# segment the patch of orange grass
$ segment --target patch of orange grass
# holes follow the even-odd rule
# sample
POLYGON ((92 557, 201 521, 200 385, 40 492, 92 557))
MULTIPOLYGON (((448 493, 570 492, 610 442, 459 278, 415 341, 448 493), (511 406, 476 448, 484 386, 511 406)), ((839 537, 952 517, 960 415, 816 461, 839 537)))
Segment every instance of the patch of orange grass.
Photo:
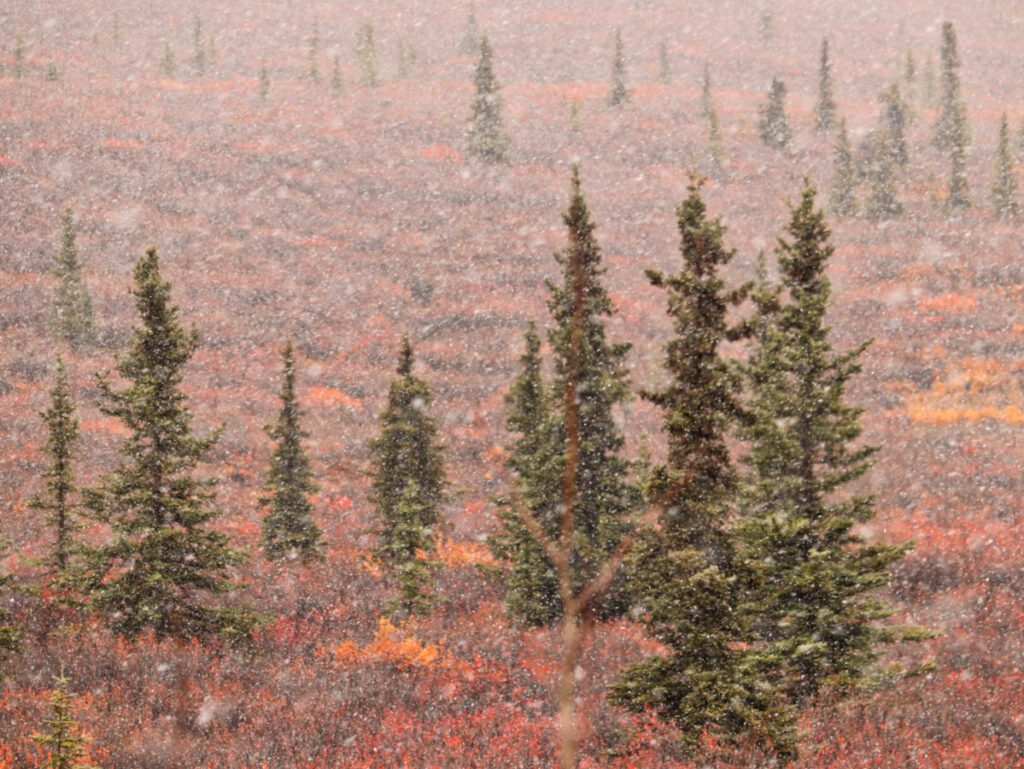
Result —
POLYGON ((971 311, 977 309, 977 301, 975 297, 953 292, 919 299, 918 308, 923 311, 930 311, 958 313, 971 311))
POLYGON ((370 663, 379 663, 390 664, 402 669, 409 669, 415 667, 431 667, 442 657, 442 650, 438 645, 419 641, 415 636, 395 624, 387 616, 379 619, 377 634, 371 642, 362 647, 351 641, 343 641, 333 648, 333 660, 336 667, 347 668, 370 663))
POLYGON ((1018 376, 1023 363, 983 359, 964 360, 944 381, 936 383, 930 390, 907 400, 907 413, 913 421, 939 425, 946 425, 958 422, 975 422, 988 419, 1015 425, 1024 424, 1024 392, 1018 376))
POLYGON ((436 544, 436 559, 447 566, 455 567, 462 566, 471 566, 479 564, 494 564, 495 560, 488 547, 484 543, 464 540, 456 540, 440 537, 436 544))
POLYGON ((306 398, 309 403, 319 405, 338 405, 345 406, 352 409, 356 409, 360 407, 361 403, 358 399, 354 398, 339 390, 323 387, 314 386, 307 390, 306 398))

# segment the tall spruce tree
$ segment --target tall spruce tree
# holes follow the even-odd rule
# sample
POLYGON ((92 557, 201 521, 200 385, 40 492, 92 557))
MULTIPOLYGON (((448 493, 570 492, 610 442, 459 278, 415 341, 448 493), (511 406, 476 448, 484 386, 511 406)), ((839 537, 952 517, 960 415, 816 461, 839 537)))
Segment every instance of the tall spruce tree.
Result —
POLYGON ((91 553, 91 572, 86 584, 93 607, 104 613, 113 631, 130 638, 149 628, 159 637, 186 639, 219 634, 234 638, 247 637, 257 618, 245 609, 209 605, 210 598, 235 588, 228 569, 243 559, 229 547, 228 538, 208 525, 220 514, 214 502, 214 481, 195 478, 196 467, 216 441, 219 431, 202 438, 192 433, 192 416, 181 388, 184 368, 198 346, 198 333, 182 329, 177 310, 170 302, 170 284, 162 279, 156 250, 151 248, 135 265, 133 295, 142 322, 134 330, 129 348, 118 361, 115 369, 128 386, 117 390, 105 374, 98 377, 103 413, 121 421, 128 430, 117 467, 86 494, 89 507, 112 528, 112 541, 91 553))
POLYGON ((430 603, 429 584, 432 569, 428 560, 433 551, 444 497, 445 473, 441 447, 438 442, 436 425, 426 411, 432 399, 428 384, 413 374, 413 352, 407 338, 402 344, 396 378, 391 384, 387 403, 380 415, 380 433, 370 444, 372 455, 372 497, 381 525, 376 555, 399 585, 399 596, 392 603, 394 609, 404 613, 423 611, 430 603))
POLYGON ((267 558, 273 561, 296 558, 308 562, 322 556, 322 534, 313 519, 313 506, 309 498, 316 490, 309 459, 302 444, 302 439, 308 436, 300 424, 302 414, 295 395, 295 362, 292 341, 288 340, 282 352, 283 380, 280 396, 281 406, 276 422, 264 428, 276 444, 272 454, 264 494, 258 501, 268 508, 262 522, 262 546, 267 558))
POLYGON ((471 3, 459 47, 459 54, 470 56, 478 54, 482 36, 476 14, 475 4, 471 3))
POLYGON ((72 559, 80 550, 73 536, 77 528, 78 507, 75 497, 77 490, 72 469, 79 429, 65 367, 62 360, 57 357, 54 384, 50 392, 50 405, 40 414, 48 431, 45 448, 50 464, 44 474, 45 492, 33 497, 29 503, 30 507, 47 515, 45 523, 52 532, 53 544, 47 565, 59 583, 67 587, 72 577, 72 559))
POLYGON ((71 711, 73 698, 68 689, 68 681, 63 673, 55 679, 56 686, 50 697, 50 714, 43 722, 46 731, 32 736, 32 741, 43 748, 46 753, 45 768, 50 769, 94 769, 94 764, 87 760, 86 747, 88 740, 81 732, 78 724, 71 711))
POLYGON ((855 216, 857 212, 856 189, 857 185, 857 175, 846 126, 845 119, 839 118, 834 155, 834 166, 830 200, 832 213, 840 217, 846 217, 855 216))
POLYGON ((668 650, 628 666, 612 689, 611 700, 634 711, 654 709, 660 717, 677 725, 688 748, 695 748, 706 729, 724 739, 737 740, 752 733, 778 745, 788 743, 790 733, 763 715, 775 706, 770 687, 763 685, 742 645, 747 637, 738 609, 741 597, 734 552, 728 529, 734 513, 737 476, 726 441, 740 415, 738 377, 722 355, 723 343, 743 337, 743 325, 729 325, 728 310, 745 296, 746 288, 728 289, 719 274, 735 254, 723 245, 724 228, 719 220, 708 218, 697 180, 691 182, 688 196, 677 209, 682 261, 679 273, 667 276, 653 269, 647 273, 653 285, 665 289, 675 334, 667 345, 664 365, 671 379, 664 388, 642 394, 663 411, 662 429, 669 443, 666 463, 656 468, 649 482, 648 496, 663 512, 661 529, 642 536, 631 554, 628 568, 630 589, 651 635, 668 650))
POLYGON ((81 348, 89 344, 95 337, 94 319, 91 301, 83 276, 76 245, 72 210, 67 208, 61 218, 62 235, 61 246, 55 257, 55 276, 57 281, 53 309, 53 327, 58 337, 67 342, 74 348, 81 348))
POLYGON ((878 135, 886 139, 877 143, 876 150, 890 153, 897 164, 901 166, 906 165, 909 159, 905 134, 908 123, 907 107, 901 96, 898 83, 894 83, 879 95, 879 100, 881 108, 878 120, 880 128, 878 135))
POLYGON ((869 190, 864 206, 865 214, 868 219, 877 221, 898 218, 904 209, 898 199, 896 185, 897 166, 896 153, 890 148, 891 140, 888 134, 887 126, 883 124, 876 132, 874 139, 867 173, 869 190))
POLYGON ((614 52, 608 101, 610 106, 618 108, 624 106, 629 100, 630 96, 627 84, 627 77, 621 30, 616 28, 614 39, 614 52))
POLYGON ((942 38, 940 55, 941 69, 941 90, 938 116, 933 127, 933 143, 938 149, 949 150, 956 146, 966 147, 969 142, 969 127, 967 121, 966 110, 962 99, 959 72, 961 62, 958 54, 956 34, 952 22, 944 22, 942 28, 942 38))
POLYGON ((486 163, 496 164, 508 162, 509 138, 505 132, 501 115, 501 105, 500 86, 493 72, 493 54, 488 38, 483 36, 478 45, 479 57, 474 78, 475 94, 471 107, 470 126, 468 133, 467 148, 469 154, 486 163))
POLYGON ((758 124, 759 135, 762 141, 770 147, 783 151, 788 149, 792 140, 792 132, 789 126, 786 114, 785 101, 787 90, 785 84, 777 77, 773 77, 770 89, 766 101, 759 109, 760 118, 758 124))
POLYGON ((947 210, 962 210, 970 207, 971 203, 968 193, 968 184, 966 172, 966 147, 960 143, 955 143, 950 149, 950 179, 947 198, 945 204, 947 210))
POLYGON ((1020 213, 1020 206, 1018 198, 1018 185, 1014 167, 1014 159, 1011 145, 1009 125, 1005 111, 1001 118, 995 167, 995 176, 992 188, 993 211, 998 219, 1015 219, 1020 213))
POLYGON ((359 68, 361 82, 365 87, 375 88, 380 85, 379 70, 373 24, 365 23, 357 33, 356 48, 356 56, 359 68))
POLYGON ((837 115, 837 108, 834 95, 828 40, 826 38, 822 40, 820 57, 819 72, 818 97, 816 108, 816 129, 820 132, 830 133, 836 125, 837 115))
POLYGON ((747 419, 742 434, 750 444, 739 520, 734 528, 739 557, 749 570, 751 593, 745 604, 760 657, 772 672, 765 679, 777 686, 790 706, 798 708, 826 689, 839 697, 867 679, 882 645, 911 634, 882 622, 893 613, 876 592, 889 582, 889 567, 903 556, 908 547, 866 543, 854 527, 872 520, 876 512, 871 496, 847 492, 846 487, 868 470, 878 447, 859 445, 861 409, 847 404, 845 391, 851 379, 861 370, 860 359, 866 343, 844 353, 833 352, 825 319, 831 288, 825 271, 833 250, 823 213, 815 207, 816 190, 807 183, 798 204, 792 207, 787 239, 780 239, 777 252, 781 286, 773 301, 760 303, 755 345, 745 369, 749 390, 747 419))
POLYGON ((509 430, 515 435, 506 452, 506 466, 515 473, 517 500, 502 501, 499 511, 501 530, 488 541, 496 557, 511 564, 506 583, 505 601, 511 615, 530 626, 541 626, 553 623, 560 615, 559 580, 553 565, 541 546, 525 527, 513 505, 523 504, 549 537, 557 538, 561 511, 561 482, 564 460, 564 447, 555 413, 558 397, 544 383, 542 375, 541 341, 532 320, 525 334, 525 350, 520 360, 521 370, 506 398, 506 422, 509 430))

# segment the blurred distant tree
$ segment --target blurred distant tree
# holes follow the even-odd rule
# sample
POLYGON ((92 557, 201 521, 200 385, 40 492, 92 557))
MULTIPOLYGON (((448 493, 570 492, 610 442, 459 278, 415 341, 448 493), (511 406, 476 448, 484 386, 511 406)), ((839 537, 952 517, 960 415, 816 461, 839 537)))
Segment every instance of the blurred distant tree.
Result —
POLYGON ((878 135, 886 137, 887 141, 878 143, 879 149, 890 153, 898 165, 905 166, 909 159, 905 134, 909 120, 907 106, 902 98, 898 84, 894 83, 878 96, 881 107, 879 118, 880 129, 878 135))
POLYGON ((314 21, 308 44, 308 77, 312 83, 317 84, 320 82, 320 76, 318 63, 320 46, 320 34, 318 21, 314 21))
MULTIPOLYGON (((13 576, 0 571, 0 661, 20 650, 22 634, 21 629, 13 623, 9 609, 4 605, 7 601, 8 595, 14 588, 13 576)), ((0 556, 6 555, 10 543, 0 534, 0 556)))
POLYGON ((397 63, 398 78, 406 78, 413 74, 415 68, 418 60, 418 54, 415 48, 404 40, 400 40, 398 44, 397 63))
POLYGON ((268 98, 271 84, 269 71, 265 59, 261 61, 261 65, 258 77, 258 83, 259 93, 261 101, 265 102, 268 98))
POLYGON ((942 27, 941 66, 941 98, 939 106, 939 114, 933 127, 933 144, 941 150, 951 150, 955 147, 966 148, 970 140, 966 111, 962 98, 958 71, 961 65, 957 49, 957 40, 952 22, 945 22, 942 27))
POLYGON ((509 139, 504 129, 501 113, 502 102, 500 94, 500 86, 493 71, 492 49, 486 36, 481 39, 479 46, 479 57, 474 78, 475 92, 471 108, 470 125, 467 140, 467 150, 470 155, 487 163, 502 163, 509 161, 509 139))
POLYGON ((413 374, 413 352, 407 338, 402 343, 397 371, 398 376, 391 384, 387 403, 380 415, 380 433, 370 444, 372 459, 372 499, 381 523, 376 555, 399 586, 399 595, 392 603, 396 610, 409 614, 425 611, 430 604, 429 583, 432 567, 429 557, 433 554, 446 483, 443 457, 434 420, 425 412, 432 398, 428 384, 413 374))
POLYGON ((67 374, 63 361, 57 357, 54 385, 50 392, 50 406, 41 413, 47 432, 45 447, 49 465, 43 476, 46 491, 33 497, 29 502, 30 508, 48 514, 45 523, 53 531, 53 545, 47 565, 60 585, 68 588, 72 580, 72 558, 81 551, 73 535, 80 527, 77 522, 78 508, 74 498, 77 490, 72 469, 79 427, 70 391, 67 374))
POLYGON ((818 99, 816 109, 816 129, 820 132, 830 133, 836 125, 837 108, 834 95, 828 40, 823 38, 821 46, 819 74, 818 99))
POLYGON ((551 537, 557 537, 560 517, 562 460, 564 449, 558 424, 554 414, 558 395, 545 386, 542 375, 541 341, 532 320, 525 334, 525 350, 520 360, 521 370, 506 398, 506 421, 509 431, 516 435, 506 453, 506 466, 514 472, 518 498, 514 503, 502 502, 499 511, 501 530, 489 539, 489 546, 496 557, 511 564, 506 583, 505 602, 511 615, 528 625, 541 626, 554 622, 560 614, 558 575, 542 547, 523 525, 514 504, 522 504, 551 537))
POLYGON ((569 130, 571 137, 575 138, 582 134, 582 123, 580 117, 581 110, 580 105, 580 100, 575 98, 570 101, 569 108, 570 112, 569 119, 569 130))
POLYGON ((335 55, 333 60, 332 73, 330 85, 332 95, 339 96, 344 92, 344 83, 341 68, 340 59, 340 55, 335 55))
POLYGON ((175 57, 169 42, 165 42, 164 51, 161 61, 161 72, 167 77, 174 77, 176 70, 176 64, 175 57))
POLYGON ((53 327, 57 336, 78 350, 90 344, 95 338, 94 318, 91 300, 83 276, 76 245, 72 210, 68 208, 64 212, 61 219, 62 235, 61 247, 55 257, 55 276, 57 281, 53 310, 53 327))
POLYGON ((948 195, 945 204, 947 210, 959 210, 969 208, 971 204, 968 194, 968 184, 966 172, 966 147, 960 143, 955 143, 950 150, 950 160, 951 168, 948 195))
POLYGON ((476 15, 475 4, 470 3, 468 15, 461 40, 459 46, 459 53, 468 56, 477 55, 482 38, 482 36, 476 15))
POLYGON ((923 102, 925 106, 930 108, 935 106, 937 94, 934 58, 930 55, 926 61, 925 70, 923 80, 923 102))
POLYGON ((376 89, 380 82, 373 24, 367 23, 362 26, 357 34, 356 54, 362 85, 376 89))
POLYGON ((750 446, 746 459, 749 470, 742 485, 740 515, 734 528, 740 560, 748 570, 750 595, 743 610, 750 613, 755 652, 766 670, 765 682, 781 690, 787 707, 802 708, 824 692, 841 699, 875 680, 875 665, 884 644, 926 636, 920 629, 894 626, 883 621, 894 613, 876 592, 890 583, 890 567, 902 558, 910 546, 866 543, 856 528, 876 517, 873 497, 844 490, 869 469, 878 447, 858 444, 862 409, 846 403, 846 388, 861 369, 860 359, 867 343, 843 353, 834 352, 825 320, 831 288, 825 270, 834 251, 823 213, 815 207, 815 189, 807 184, 792 211, 787 233, 777 248, 780 281, 774 301, 758 304, 753 351, 744 368, 749 394, 746 400, 748 415, 741 433, 750 446))
POLYGON ((728 311, 745 297, 748 288, 729 289, 719 275, 736 253, 724 246, 721 220, 709 219, 699 191, 700 182, 695 178, 677 211, 682 261, 678 272, 669 276, 650 269, 647 276, 654 286, 665 289, 675 334, 665 348, 666 387, 642 395, 663 411, 662 429, 668 441, 667 460, 655 468, 648 483, 647 496, 663 512, 660 529, 642 533, 626 561, 627 584, 650 635, 667 649, 626 667, 611 691, 611 701, 637 712, 651 709, 680 728, 685 745, 693 751, 706 731, 733 742, 754 733, 778 745, 791 738, 777 730, 764 734, 763 712, 773 707, 775 695, 749 663, 743 645, 748 639, 739 611, 742 583, 736 570, 734 546, 728 531, 735 509, 737 476, 727 443, 741 415, 738 377, 721 352, 725 344, 745 336, 745 326, 728 322, 728 311))
POLYGON ((212 607, 204 599, 236 588, 227 571, 242 560, 241 554, 230 548, 227 537, 209 526, 219 514, 214 501, 213 481, 194 478, 195 468, 219 438, 219 430, 203 438, 192 434, 192 416, 181 388, 183 369, 199 345, 197 332, 182 329, 177 308, 170 304, 170 285, 160 276, 157 252, 151 248, 136 264, 134 298, 142 323, 135 328, 129 348, 117 362, 117 371, 128 384, 125 389, 115 390, 106 374, 98 377, 103 413, 122 421, 129 434, 120 450, 120 462, 96 487, 86 490, 87 504, 96 516, 112 528, 112 540, 90 552, 90 570, 86 584, 92 606, 107 616, 111 629, 129 639, 150 628, 159 637, 186 639, 220 634, 237 639, 249 636, 257 619, 245 609, 212 607))
POLYGON ((713 110, 712 97, 712 86, 709 65, 706 60, 703 65, 701 99, 701 117, 708 118, 713 110))
POLYGON ((896 218, 902 214, 903 208, 897 197, 896 185, 897 161, 894 151, 890 147, 891 142, 887 127, 884 123, 875 133, 867 175, 868 179, 869 191, 865 204, 865 214, 867 218, 878 221, 896 218))
POLYGON ((1020 128, 1018 132, 1017 147, 1018 151, 1024 153, 1024 119, 1022 119, 1020 128))
POLYGON ((1015 163, 1011 146, 1010 133, 1007 115, 1004 111, 1001 118, 995 167, 995 176, 992 189, 993 208, 997 217, 1001 219, 1014 219, 1020 214, 1020 206, 1018 198, 1018 185, 1014 167, 1015 163))
POLYGON ((77 722, 71 712, 73 699, 68 690, 68 679, 62 674, 55 678, 56 686, 50 697, 50 715, 43 721, 46 731, 32 736, 32 741, 43 748, 46 753, 45 769, 94 769, 94 764, 87 760, 86 751, 87 738, 82 735, 77 722))
POLYGON ((16 78, 20 79, 25 75, 26 69, 26 54, 24 42, 22 37, 19 33, 16 37, 14 51, 14 73, 16 78))
POLYGON ((661 84, 670 84, 672 81, 672 69, 668 51, 667 41, 662 40, 659 45, 659 70, 658 79, 661 84))
POLYGON ((707 117, 708 129, 708 153, 712 168, 716 173, 722 170, 722 150, 720 126, 717 111, 712 103, 709 108, 707 117))
POLYGON ((856 193, 857 181, 857 175, 845 121, 840 117, 838 124, 834 154, 834 166, 831 191, 830 206, 833 214, 840 217, 848 217, 856 215, 857 211, 856 193))
POLYGON ((608 100, 609 105, 613 107, 622 107, 629 99, 629 93, 627 85, 626 67, 624 55, 622 38, 620 29, 616 29, 614 39, 614 52, 610 90, 608 100))
POLYGON ((904 96, 904 102, 907 107, 908 118, 912 119, 914 116, 914 106, 917 102, 918 95, 917 80, 917 65, 913 52, 908 50, 906 56, 902 76, 902 92, 904 96))
POLYGON ((293 345, 289 339, 282 353, 284 376, 280 395, 281 406, 276 423, 265 428, 268 434, 276 443, 271 459, 263 495, 258 502, 268 509, 262 521, 262 546, 268 560, 297 559, 306 562, 322 557, 322 534, 313 519, 313 506, 309 497, 316 491, 309 459, 302 444, 302 439, 308 436, 299 423, 302 415, 295 393, 295 366, 293 345))
POLYGON ((115 11, 112 18, 111 35, 112 41, 115 46, 120 45, 122 37, 121 32, 121 22, 119 13, 115 11))
POLYGON ((775 13, 770 3, 765 2, 761 7, 758 13, 758 36, 761 41, 765 43, 772 42, 776 36, 776 24, 775 13))
POLYGON ((50 82, 56 82, 60 77, 60 72, 55 62, 51 60, 48 63, 44 73, 45 79, 50 82))
POLYGON ((762 141, 770 147, 783 151, 788 150, 792 141, 792 132, 789 126, 786 114, 785 101, 787 90, 785 84, 777 77, 773 77, 771 86, 766 101, 759 109, 760 118, 758 124, 759 135, 762 141))
POLYGON ((203 38, 202 20, 198 13, 195 14, 193 26, 193 64, 196 74, 201 75, 205 73, 207 66, 207 56, 203 38))

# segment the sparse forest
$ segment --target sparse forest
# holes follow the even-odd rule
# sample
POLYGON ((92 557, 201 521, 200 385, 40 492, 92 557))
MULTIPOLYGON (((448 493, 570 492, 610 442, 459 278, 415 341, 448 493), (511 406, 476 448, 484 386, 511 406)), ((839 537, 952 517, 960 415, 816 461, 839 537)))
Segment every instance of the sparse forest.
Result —
POLYGON ((1016 3, 879 2, 864 8, 828 0, 730 0, 691 7, 662 0, 335 3, 63 1, 0 7, 0 329, 0 769, 468 769, 874 769, 1024 769, 1024 485, 1024 279, 1018 159, 1024 155, 1024 102, 1016 3))

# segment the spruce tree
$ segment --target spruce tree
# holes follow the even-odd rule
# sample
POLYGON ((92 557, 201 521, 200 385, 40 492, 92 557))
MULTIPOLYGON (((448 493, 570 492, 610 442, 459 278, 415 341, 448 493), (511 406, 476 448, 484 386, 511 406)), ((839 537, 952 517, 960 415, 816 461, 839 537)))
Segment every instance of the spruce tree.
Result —
POLYGON ((761 42, 768 43, 774 40, 776 35, 776 26, 774 10, 769 2, 764 2, 759 11, 758 16, 758 35, 761 42))
POLYGON ((471 2, 463 34, 459 46, 459 54, 470 56, 478 54, 482 37, 476 14, 475 5, 471 2))
POLYGON ((883 124, 875 134, 868 171, 869 192, 865 204, 865 214, 867 218, 876 221, 897 218, 902 214, 903 208, 897 197, 896 181, 897 167, 896 153, 890 147, 891 141, 888 134, 887 127, 883 124))
POLYGON ((968 183, 966 173, 966 147, 960 143, 954 143, 950 150, 950 178, 948 196, 945 202, 947 210, 959 210, 969 208, 971 204, 968 194, 968 183))
POLYGON ((785 101, 787 90, 785 85, 778 77, 773 77, 771 86, 765 103, 759 108, 760 118, 758 124, 759 135, 762 141, 770 147, 783 151, 788 149, 792 140, 792 133, 787 120, 785 108, 785 101))
POLYGON ((512 502, 502 501, 499 511, 501 530, 489 539, 489 546, 496 557, 509 563, 510 569, 506 582, 505 603, 511 615, 531 627, 552 624, 561 615, 558 578, 553 565, 536 540, 524 526, 513 505, 523 504, 549 537, 557 538, 561 509, 561 486, 564 448, 558 423, 554 415, 558 395, 546 387, 542 377, 541 341, 532 320, 525 334, 525 350, 520 360, 521 370, 506 398, 506 425, 515 436, 508 447, 505 463, 515 474, 517 497, 512 502))
POLYGON ((1014 168, 1014 159, 1010 139, 1010 134, 1007 115, 1004 111, 1001 118, 995 169, 995 176, 992 189, 993 209, 997 219, 1014 219, 1020 214, 1020 206, 1018 198, 1018 185, 1014 168))
POLYGON ((939 114, 933 127, 933 143, 940 150, 950 150, 958 146, 965 149, 969 141, 969 130, 965 108, 962 98, 958 71, 961 65, 957 49, 957 40, 952 22, 945 22, 942 27, 941 64, 941 94, 939 108, 939 114))
POLYGON ((816 129, 820 132, 830 133, 836 125, 837 108, 834 95, 828 42, 827 38, 822 40, 819 70, 818 100, 816 107, 816 129))
POLYGON ((475 94, 471 107, 470 126, 467 139, 467 150, 470 155, 486 163, 494 164, 508 162, 509 139, 504 130, 501 114, 502 103, 500 93, 500 86, 494 74, 492 49, 486 36, 479 43, 479 57, 474 78, 475 94))
POLYGON ((14 74, 17 79, 21 79, 26 74, 26 54, 24 42, 22 37, 19 33, 16 37, 14 51, 14 74))
POLYGON ((773 707, 770 688, 762 684, 741 645, 747 637, 736 608, 741 599, 729 530, 738 480, 726 442, 741 413, 737 375, 721 354, 724 343, 742 338, 744 327, 730 324, 727 311, 744 297, 746 288, 728 289, 719 274, 735 254, 723 245, 724 228, 719 220, 708 218, 697 180, 691 182, 688 196, 677 209, 682 261, 679 272, 668 276, 650 269, 647 274, 652 284, 667 291, 668 313, 674 322, 674 335, 666 346, 664 366, 671 379, 665 387, 642 395, 661 409, 668 446, 666 462, 655 469, 649 482, 648 497, 663 512, 661 528, 642 536, 629 559, 629 587, 648 632, 668 650, 627 666, 611 691, 611 701, 636 712, 651 709, 680 728, 686 747, 694 749, 705 730, 732 741, 754 732, 762 740, 786 745, 790 737, 785 729, 763 734, 767 722, 761 713, 773 707))
POLYGON ((659 73, 658 78, 659 82, 666 85, 672 83, 672 70, 666 41, 662 40, 659 45, 659 73))
POLYGON ((68 681, 63 673, 55 678, 56 687, 50 696, 50 715, 43 721, 46 731, 32 736, 32 741, 43 748, 47 755, 45 767, 49 769, 91 769, 95 766, 87 760, 86 750, 87 738, 81 734, 78 724, 71 711, 73 698, 68 689, 68 681))
POLYGON ((911 109, 911 115, 913 112, 913 107, 917 102, 918 95, 917 84, 917 64, 912 51, 908 49, 903 69, 902 82, 903 86, 902 90, 907 103, 911 109))
POLYGON ((834 166, 830 201, 832 214, 841 217, 848 217, 856 215, 857 211, 856 193, 857 181, 855 165, 846 127, 845 119, 840 118, 838 123, 837 138, 834 153, 834 166))
POLYGON ((936 98, 937 94, 934 58, 930 55, 926 61, 924 76, 924 81, 923 98, 925 106, 933 108, 936 104, 936 98))
POLYGON ((610 106, 618 108, 623 106, 628 102, 630 97, 627 85, 626 68, 621 33, 621 29, 616 29, 614 39, 614 53, 608 102, 610 106))
POLYGON ((299 425, 302 414, 295 395, 295 366, 293 346, 289 339, 283 350, 283 381, 280 395, 281 407, 275 424, 265 427, 266 431, 276 444, 271 457, 264 494, 258 501, 268 509, 262 521, 262 547, 268 559, 272 561, 297 558, 306 563, 322 556, 322 534, 313 519, 313 506, 309 498, 316 490, 308 457, 301 440, 309 435, 299 425))
MULTIPOLYGON (((13 577, 0 571, 0 662, 20 650, 22 634, 21 630, 13 621, 9 609, 4 605, 7 601, 7 594, 14 590, 14 582, 13 577)), ((9 543, 0 536, 0 556, 5 556, 9 547, 9 543)))
POLYGON ((331 82, 331 94, 337 97, 341 95, 344 90, 344 83, 341 70, 340 60, 340 56, 334 55, 331 82))
POLYGON ((236 638, 247 636, 255 624, 255 617, 244 609, 209 606, 209 598, 235 588, 228 572, 242 557, 229 547, 228 538, 209 527, 219 513, 214 501, 214 481, 193 477, 198 464, 216 442, 219 431, 202 438, 192 434, 192 416, 181 388, 184 368, 198 346, 198 333, 182 329, 177 310, 170 302, 170 286, 160 275, 157 251, 151 247, 135 266, 133 295, 142 323, 134 329, 130 345, 115 368, 128 387, 116 390, 106 374, 98 377, 103 413, 121 421, 128 431, 117 466, 97 487, 88 490, 88 506, 112 528, 112 540, 91 554, 92 566, 87 584, 92 605, 106 616, 112 630, 130 639, 149 628, 159 637, 186 639, 218 634, 236 638))
POLYGON ((161 61, 161 70, 164 75, 169 78, 175 77, 176 69, 176 63, 173 51, 169 42, 165 42, 164 52, 161 61))
POLYGON ((319 65, 318 64, 320 45, 320 35, 318 21, 314 22, 308 45, 308 75, 311 82, 318 85, 320 81, 319 65))
POLYGON ((879 118, 880 129, 877 135, 885 137, 885 141, 879 142, 876 146, 876 151, 882 151, 890 153, 894 161, 901 166, 906 165, 909 160, 905 135, 908 122, 907 109, 901 96, 898 84, 894 83, 879 95, 879 100, 881 107, 879 118))
POLYGON ((258 76, 258 85, 260 98, 262 102, 266 102, 269 95, 270 87, 270 74, 265 59, 261 61, 261 65, 258 76))
POLYGON ((432 398, 428 384, 413 374, 413 351, 406 338, 400 352, 397 378, 391 384, 387 403, 380 415, 380 433, 370 444, 372 456, 372 499, 381 523, 376 555, 399 585, 399 596, 392 604, 396 610, 407 614, 424 610, 430 603, 429 582, 432 570, 428 558, 434 552, 435 535, 440 522, 440 508, 444 498, 445 474, 443 457, 434 421, 426 412, 432 398))
POLYGON ((701 117, 707 119, 711 114, 713 110, 712 87, 709 65, 705 60, 703 68, 702 80, 701 103, 701 117))
POLYGON ((63 213, 61 222, 62 230, 61 247, 55 257, 55 275, 57 282, 53 311, 53 327, 58 337, 67 342, 74 348, 83 348, 93 341, 95 333, 91 300, 83 277, 76 246, 72 211, 69 207, 63 213))
POLYGON ((77 523, 77 505, 74 498, 77 490, 72 469, 79 429, 63 360, 57 357, 54 385, 50 392, 50 406, 41 413, 47 432, 45 448, 49 461, 48 469, 43 473, 45 492, 32 498, 29 503, 31 508, 47 514, 46 525, 53 531, 53 545, 47 564, 59 583, 67 585, 71 578, 72 558, 79 549, 74 539, 74 533, 79 527, 77 523))
POLYGON ((196 74, 201 75, 205 73, 207 66, 207 53, 205 48, 203 39, 202 20, 198 13, 194 16, 193 33, 193 66, 196 74))
POLYGON ((356 50, 356 55, 359 67, 361 82, 365 87, 376 88, 380 82, 374 31, 372 24, 366 23, 360 29, 357 35, 356 50))
POLYGON ((759 303, 755 345, 745 369, 749 389, 748 416, 741 433, 750 445, 739 519, 734 529, 739 557, 749 572, 750 593, 743 610, 750 616, 757 654, 771 672, 765 679, 777 686, 790 706, 798 708, 826 689, 840 697, 868 679, 882 644, 904 637, 904 630, 881 622, 893 613, 875 592, 889 583, 889 567, 903 556, 908 547, 866 543, 854 527, 870 522, 876 514, 872 497, 847 491, 848 485, 868 471, 878 447, 859 444, 861 409, 846 403, 846 387, 861 368, 860 359, 866 343, 842 354, 833 351, 825 319, 831 286, 825 272, 833 250, 823 213, 815 207, 816 190, 807 183, 798 204, 792 207, 787 239, 780 239, 776 250, 781 282, 774 301, 759 303))
POLYGON ((1022 119, 1021 126, 1018 132, 1017 143, 1017 147, 1020 152, 1024 153, 1024 119, 1022 119))

